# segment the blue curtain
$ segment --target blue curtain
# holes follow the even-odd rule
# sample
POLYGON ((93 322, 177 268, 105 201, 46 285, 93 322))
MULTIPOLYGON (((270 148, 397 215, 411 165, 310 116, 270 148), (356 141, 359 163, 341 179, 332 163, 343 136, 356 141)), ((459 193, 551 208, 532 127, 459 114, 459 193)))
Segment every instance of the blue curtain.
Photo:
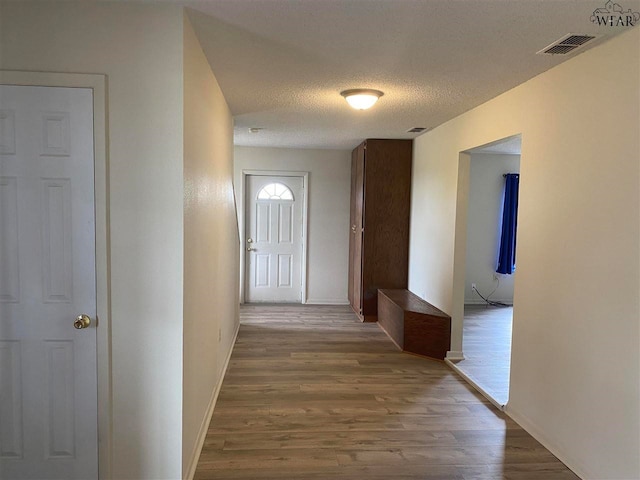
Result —
POLYGON ((513 274, 515 271, 515 257, 516 241, 517 219, 518 201, 519 181, 519 174, 506 174, 503 214, 500 245, 496 272, 503 274, 513 274))

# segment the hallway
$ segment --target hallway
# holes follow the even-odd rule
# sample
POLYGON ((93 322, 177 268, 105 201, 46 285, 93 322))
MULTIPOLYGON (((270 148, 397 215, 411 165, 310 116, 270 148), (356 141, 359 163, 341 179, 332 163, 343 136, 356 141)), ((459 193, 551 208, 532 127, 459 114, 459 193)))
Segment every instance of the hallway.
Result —
POLYGON ((212 479, 404 479, 577 479, 574 474, 508 417, 494 408, 444 364, 399 352, 377 325, 360 323, 347 306, 264 306, 248 305, 241 307, 240 331, 209 429, 195 478, 199 480, 212 479))

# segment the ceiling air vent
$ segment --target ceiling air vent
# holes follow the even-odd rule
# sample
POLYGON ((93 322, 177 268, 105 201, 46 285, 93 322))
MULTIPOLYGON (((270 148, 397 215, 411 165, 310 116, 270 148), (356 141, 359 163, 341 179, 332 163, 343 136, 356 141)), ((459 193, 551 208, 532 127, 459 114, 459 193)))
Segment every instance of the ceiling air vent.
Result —
POLYGON ((581 47, 596 38, 596 36, 588 35, 568 34, 559 40, 537 52, 537 54, 554 55, 565 55, 581 47))
POLYGON ((420 133, 425 131, 429 129, 425 127, 415 127, 408 130, 407 133, 420 133))

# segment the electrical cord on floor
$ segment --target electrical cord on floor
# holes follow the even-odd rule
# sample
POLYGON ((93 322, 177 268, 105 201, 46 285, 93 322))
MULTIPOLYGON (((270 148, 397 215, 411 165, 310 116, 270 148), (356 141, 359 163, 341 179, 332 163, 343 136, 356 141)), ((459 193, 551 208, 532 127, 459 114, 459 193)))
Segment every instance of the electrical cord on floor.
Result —
POLYGON ((498 282, 496 286, 492 292, 488 295, 486 297, 481 294, 477 289, 475 286, 472 286, 473 291, 485 301, 489 306, 504 307, 511 307, 514 305, 510 305, 502 302, 498 302, 490 300, 489 299, 494 292, 498 289, 500 282, 499 278, 496 278, 497 282, 498 282))

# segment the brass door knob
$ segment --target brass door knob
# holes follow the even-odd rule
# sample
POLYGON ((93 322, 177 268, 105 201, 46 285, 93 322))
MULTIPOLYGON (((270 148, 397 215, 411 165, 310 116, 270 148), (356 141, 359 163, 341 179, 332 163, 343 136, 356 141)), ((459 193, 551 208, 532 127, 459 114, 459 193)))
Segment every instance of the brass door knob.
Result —
POLYGON ((74 328, 79 329, 83 329, 88 327, 91 323, 91 319, 88 315, 84 314, 82 314, 77 316, 74 322, 74 328))
POLYGON ((246 250, 250 252, 251 251, 255 251, 256 249, 249 246, 246 250))

